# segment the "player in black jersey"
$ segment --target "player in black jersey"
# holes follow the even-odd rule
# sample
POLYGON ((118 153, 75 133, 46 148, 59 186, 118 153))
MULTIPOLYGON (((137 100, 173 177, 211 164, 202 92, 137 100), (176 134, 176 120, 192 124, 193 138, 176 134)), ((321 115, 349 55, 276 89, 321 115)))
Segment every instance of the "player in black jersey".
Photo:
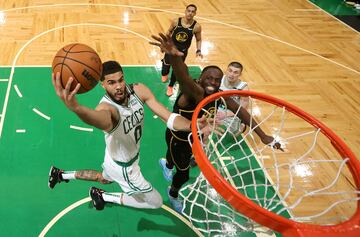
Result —
MULTIPOLYGON (((185 117, 191 119, 194 110, 200 101, 208 95, 218 92, 223 74, 222 70, 216 66, 208 66, 203 69, 198 81, 194 81, 188 73, 187 67, 182 59, 183 53, 178 50, 172 40, 170 35, 159 34, 160 37, 156 36, 151 37, 157 41, 150 42, 150 44, 158 46, 166 53, 169 54, 170 61, 179 84, 181 92, 177 98, 174 106, 173 111, 180 114, 185 117)), ((173 166, 176 166, 176 171, 172 179, 172 183, 168 193, 171 204, 176 211, 182 212, 182 201, 178 199, 178 193, 183 184, 187 182, 189 178, 189 165, 192 154, 192 150, 187 140, 187 135, 191 132, 180 132, 166 129, 166 140, 168 147, 166 162, 161 159, 160 164, 163 170, 164 177, 168 180, 171 179, 173 166)), ((253 119, 250 125, 251 116, 244 108, 240 108, 239 117, 241 121, 252 128, 264 144, 272 144, 274 138, 266 134, 253 119)), ((231 99, 226 99, 227 107, 235 113, 238 108, 239 104, 231 99)), ((207 109, 207 111, 214 114, 216 108, 210 105, 207 109)), ((281 149, 280 144, 276 142, 274 148, 281 149)))
MULTIPOLYGON (((183 53, 182 59, 185 61, 193 36, 195 35, 196 41, 196 56, 202 57, 201 50, 201 25, 193 18, 196 14, 197 8, 195 5, 191 4, 186 7, 186 8, 184 17, 177 18, 173 20, 166 34, 170 34, 177 49, 183 53)), ((165 53, 165 55, 162 61, 162 82, 166 82, 168 80, 168 76, 170 69, 169 55, 165 53)), ((166 92, 167 96, 171 96, 173 93, 173 87, 176 81, 175 73, 172 73, 168 87, 166 92)))

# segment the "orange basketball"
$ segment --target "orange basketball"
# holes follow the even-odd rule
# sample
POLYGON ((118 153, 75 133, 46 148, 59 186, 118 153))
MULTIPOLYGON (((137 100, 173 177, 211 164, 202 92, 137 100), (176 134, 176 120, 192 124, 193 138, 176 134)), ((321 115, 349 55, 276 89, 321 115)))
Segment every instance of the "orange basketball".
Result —
POLYGON ((69 77, 73 77, 73 81, 71 85, 71 91, 76 87, 77 83, 82 84, 78 92, 79 93, 84 93, 90 90, 96 86, 98 82, 101 78, 102 70, 102 63, 100 58, 96 52, 90 47, 86 45, 77 43, 67 45, 58 51, 55 56, 52 63, 52 69, 54 73, 60 72, 60 80, 64 89, 69 77))

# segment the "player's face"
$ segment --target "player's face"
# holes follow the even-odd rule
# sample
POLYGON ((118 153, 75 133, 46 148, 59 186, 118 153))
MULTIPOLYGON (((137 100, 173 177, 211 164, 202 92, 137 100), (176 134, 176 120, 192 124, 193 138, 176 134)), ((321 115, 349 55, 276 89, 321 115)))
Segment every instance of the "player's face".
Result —
POLYGON ((231 83, 236 82, 240 80, 239 78, 241 74, 241 70, 242 69, 238 68, 232 66, 229 66, 226 71, 226 76, 227 80, 231 83))
POLYGON ((127 96, 126 86, 124 78, 123 72, 114 72, 116 73, 109 74, 104 77, 104 81, 102 83, 103 88, 104 88, 109 96, 116 102, 120 104, 122 104, 125 100, 127 96))
POLYGON ((185 11, 185 18, 188 20, 192 20, 196 14, 196 9, 193 7, 188 7, 185 11))
POLYGON ((219 87, 220 87, 223 74, 222 71, 219 70, 214 68, 211 68, 209 69, 203 73, 200 79, 200 84, 204 89, 206 94, 209 95, 219 91, 219 87))

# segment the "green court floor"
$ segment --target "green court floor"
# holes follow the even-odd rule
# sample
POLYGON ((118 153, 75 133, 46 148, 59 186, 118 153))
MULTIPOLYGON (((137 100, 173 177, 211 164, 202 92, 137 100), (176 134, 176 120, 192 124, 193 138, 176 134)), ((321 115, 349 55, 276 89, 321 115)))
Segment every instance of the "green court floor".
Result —
POLYGON ((309 0, 321 8, 333 15, 341 16, 342 15, 360 15, 360 10, 355 9, 354 7, 350 5, 345 3, 344 0, 309 0))
MULTIPOLYGON (((6 113, 1 116, 4 121, 3 131, 0 140, 0 165, 2 169, 0 181, 1 192, 0 215, 0 228, 4 236, 38 236, 49 222, 58 214, 69 206, 87 197, 89 188, 94 185, 112 192, 121 191, 116 184, 104 185, 82 181, 73 181, 67 184, 61 183, 51 191, 47 185, 49 166, 54 165, 66 170, 89 169, 95 169, 100 170, 103 159, 104 148, 103 133, 95 128, 93 132, 71 129, 71 125, 81 127, 90 128, 67 110, 55 93, 51 81, 51 68, 27 67, 16 68, 12 82, 6 113), (33 111, 41 112, 42 116, 33 111)), ((190 228, 175 216, 164 209, 152 210, 143 210, 115 205, 106 207, 104 211, 96 211, 89 203, 85 202, 61 217, 48 231, 45 236, 107 236, 111 237, 130 236, 197 236, 190 228)), ((140 164, 144 175, 162 195, 165 205, 170 206, 165 191, 168 184, 163 178, 158 165, 158 159, 163 156, 166 150, 164 136, 165 126, 158 118, 154 118, 152 112, 146 108, 145 127, 142 141, 141 158, 140 164)), ((146 84, 167 107, 172 108, 171 102, 165 94, 166 84, 160 82, 160 73, 153 67, 124 67, 126 82, 141 82, 146 84)), ((103 89, 98 85, 93 91, 77 96, 80 102, 90 107, 95 107, 103 93, 103 89)), ((3 80, 0 84, 0 100, 4 102, 9 81, 3 80)), ((0 72, 0 79, 7 79, 10 74, 10 69, 1 67, 0 72)), ((200 68, 192 68, 191 72, 195 77, 200 73, 200 68)), ((1 112, 5 103, 1 103, 1 112)))
MULTIPOLYGON (((103 132, 90 127, 69 111, 56 95, 51 84, 51 67, 18 67, 10 80, 10 68, 0 67, 0 97, 1 103, 0 111, 3 111, 7 102, 6 113, 2 112, 1 118, 4 123, 0 139, 0 165, 2 169, 0 183, 2 190, 0 209, 0 228, 8 236, 105 236, 113 237, 128 236, 198 236, 195 232, 176 216, 163 208, 156 210, 144 210, 116 205, 107 205, 103 211, 96 211, 87 199, 90 186, 96 186, 111 192, 121 191, 117 184, 104 185, 83 181, 74 181, 59 184, 51 191, 47 185, 49 168, 53 165, 65 170, 93 169, 100 170, 103 161, 104 147, 103 132), (53 218, 63 212, 56 221, 51 222, 53 218), (79 130, 73 127, 86 129, 79 130)), ((161 194, 166 206, 170 206, 165 190, 169 184, 164 179, 157 161, 164 156, 166 149, 164 135, 166 126, 145 106, 145 126, 142 139, 140 164, 143 174, 161 194)), ((159 71, 155 67, 149 66, 138 67, 124 66, 124 73, 127 83, 141 82, 147 85, 153 92, 159 101, 171 110, 174 100, 165 95, 167 84, 161 83, 159 71)), ((92 108, 96 106, 104 92, 100 85, 91 91, 77 96, 80 103, 92 108)), ((255 158, 252 162, 242 167, 226 166, 230 173, 238 169, 245 169, 259 167, 255 158)), ((200 67, 189 67, 191 76, 198 79, 200 72, 200 67)), ((247 193, 265 195, 264 190, 260 188, 251 188, 246 190, 247 193)), ((192 168, 190 181, 194 181, 199 173, 198 168, 192 168)), ((260 179, 257 183, 268 183, 263 172, 257 175, 260 179)), ((247 156, 236 150, 229 152, 228 156, 247 156)), ((265 194, 273 198, 276 194, 274 190, 265 194)), ((244 233, 240 236, 256 236, 250 233, 244 233)), ((249 154, 249 149, 245 143, 243 147, 249 154)), ((234 182, 243 182, 235 179, 234 182)), ((249 183, 253 182, 249 177, 249 183)), ((289 217, 285 212, 284 216, 289 217)))

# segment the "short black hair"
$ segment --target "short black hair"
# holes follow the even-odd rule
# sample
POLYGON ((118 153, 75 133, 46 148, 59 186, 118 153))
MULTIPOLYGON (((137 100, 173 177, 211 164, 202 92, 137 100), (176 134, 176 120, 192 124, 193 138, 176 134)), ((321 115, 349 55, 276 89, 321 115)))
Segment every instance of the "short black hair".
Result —
POLYGON ((197 9, 196 5, 192 4, 190 4, 186 6, 186 9, 190 7, 194 7, 196 12, 197 10, 197 9))
POLYGON ((230 63, 229 63, 228 67, 232 66, 233 67, 238 68, 242 71, 243 70, 243 66, 240 62, 234 61, 230 63))
POLYGON ((106 75, 112 74, 118 72, 123 72, 123 70, 120 64, 116 61, 107 61, 102 64, 103 68, 102 74, 101 81, 103 81, 106 75))
POLYGON ((210 66, 206 66, 202 71, 200 75, 200 77, 207 71, 210 69, 216 69, 220 71, 222 75, 224 73, 222 71, 218 66, 214 65, 208 65, 210 66))

